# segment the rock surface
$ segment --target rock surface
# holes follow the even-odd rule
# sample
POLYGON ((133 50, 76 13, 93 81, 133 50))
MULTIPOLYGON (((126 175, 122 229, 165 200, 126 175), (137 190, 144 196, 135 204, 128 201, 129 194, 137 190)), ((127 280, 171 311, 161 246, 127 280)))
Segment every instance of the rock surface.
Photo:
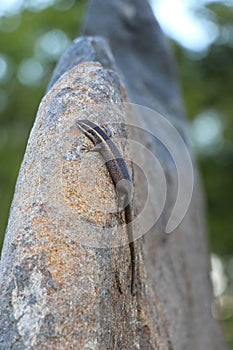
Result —
MULTIPOLYGON (((126 348, 137 342, 136 331, 136 302, 130 294, 130 258, 128 244, 109 246, 104 236, 106 227, 107 236, 120 234, 119 219, 116 213, 116 196, 114 187, 101 157, 93 153, 87 154, 81 150, 85 137, 75 128, 75 121, 89 116, 99 124, 110 121, 123 122, 125 117, 122 105, 121 87, 117 75, 112 71, 104 69, 97 63, 84 63, 71 69, 56 82, 42 101, 31 133, 18 179, 4 244, 0 269, 1 280, 0 299, 0 349, 107 349, 111 345, 126 348)), ((116 123, 114 129, 115 135, 122 136, 116 123)), ((122 227, 122 237, 127 234, 122 227)))
POLYGON ((18 180, 2 254, 1 267, 0 316, 0 349, 155 349, 222 350, 226 348, 217 323, 211 316, 211 303, 212 293, 209 281, 209 261, 205 230, 204 211, 201 190, 194 161, 194 189, 190 205, 182 223, 168 236, 164 232, 179 191, 190 191, 190 171, 184 151, 188 145, 184 115, 172 57, 169 48, 146 0, 92 0, 84 26, 84 34, 101 36, 106 39, 114 55, 115 63, 107 44, 99 37, 84 37, 77 40, 63 56, 55 71, 48 88, 49 92, 42 101, 29 141, 18 180), (126 109, 128 121, 134 124, 129 136, 148 151, 145 155, 142 151, 130 153, 122 140, 117 138, 129 166, 132 159, 135 163, 131 168, 135 189, 135 215, 139 214, 148 198, 148 218, 156 221, 147 234, 137 240, 137 276, 138 288, 136 298, 130 294, 130 258, 128 246, 116 244, 110 249, 108 240, 102 234, 101 227, 110 229, 113 238, 126 232, 118 227, 119 216, 111 214, 116 211, 116 196, 111 180, 99 156, 93 154, 83 155, 81 148, 85 138, 79 134, 75 127, 75 120, 89 117, 98 122, 113 122, 113 134, 124 139, 126 135, 118 123, 126 121, 126 109), (124 82, 130 101, 144 106, 138 108, 125 104, 127 98, 116 73, 115 68, 124 82), (166 120, 173 123, 179 132, 178 137, 175 130, 167 128, 166 120), (162 113, 162 118, 157 114, 144 107, 151 108, 162 113), (90 61, 100 61, 102 66, 96 63, 75 64, 90 61), (160 215, 165 193, 166 203, 160 215), (184 154, 181 163, 177 154, 184 154), (150 161, 151 154, 155 163, 150 161))

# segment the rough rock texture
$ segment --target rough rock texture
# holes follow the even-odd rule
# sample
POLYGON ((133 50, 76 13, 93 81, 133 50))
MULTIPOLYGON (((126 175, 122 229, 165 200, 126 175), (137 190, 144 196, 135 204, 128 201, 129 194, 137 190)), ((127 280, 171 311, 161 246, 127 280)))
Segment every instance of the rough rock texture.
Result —
MULTIPOLYGON (((4 244, 0 269, 1 280, 0 299, 0 349, 96 349, 119 348, 135 348, 137 340, 137 315, 136 299, 132 298, 130 291, 130 257, 128 244, 121 245, 107 242, 111 233, 113 242, 120 233, 127 244, 126 232, 116 211, 116 197, 114 187, 101 157, 94 153, 86 153, 81 150, 83 142, 88 140, 75 128, 75 120, 90 117, 99 124, 124 121, 125 115, 122 106, 121 86, 114 71, 104 70, 99 63, 86 63, 75 67, 61 77, 42 101, 30 137, 19 175, 4 244), (108 230, 105 238, 105 229, 108 230)), ((116 123, 113 128, 114 138, 126 135, 116 123)), ((116 141, 124 150, 124 142, 116 141)))

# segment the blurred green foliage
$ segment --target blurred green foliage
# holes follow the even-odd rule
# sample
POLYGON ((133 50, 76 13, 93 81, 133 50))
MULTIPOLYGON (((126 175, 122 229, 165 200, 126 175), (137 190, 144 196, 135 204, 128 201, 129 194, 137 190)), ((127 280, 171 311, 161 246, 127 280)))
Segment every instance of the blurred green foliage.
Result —
MULTIPOLYGON (((50 7, 41 11, 33 12, 26 10, 14 16, 0 18, 0 79, 1 77, 1 55, 7 58, 8 63, 8 75, 0 81, 0 248, 1 246, 7 222, 9 210, 13 195, 15 183, 26 145, 30 130, 33 124, 37 109, 45 90, 55 64, 58 57, 36 57, 36 46, 38 39, 47 33, 58 29, 64 32, 71 41, 77 36, 78 30, 84 12, 86 1, 73 2, 71 7, 65 11, 63 11, 55 6, 50 7), (44 72, 42 78, 33 84, 24 84, 19 81, 18 77, 19 67, 23 59, 35 58, 41 62, 44 72), (12 31, 9 28, 8 21, 12 26, 13 20, 21 22, 16 30, 12 31)), ((54 4, 62 4, 62 1, 58 1, 54 4)))
POLYGON ((180 79, 183 89, 183 94, 188 116, 192 121, 200 113, 204 111, 215 110, 221 120, 223 130, 223 134, 218 148, 211 154, 205 154, 205 150, 197 154, 205 189, 209 215, 210 237, 211 250, 219 254, 233 254, 232 226, 233 222, 232 212, 233 174, 233 113, 232 104, 233 82, 233 41, 231 46, 215 43, 210 47, 206 56, 199 60, 191 60, 187 57, 187 53, 180 47, 176 47, 177 58, 179 65, 180 79))
MULTIPOLYGON (((229 313, 229 309, 233 310, 233 240, 232 236, 233 228, 233 207, 232 203, 233 185, 233 110, 232 106, 233 84, 233 7, 228 7, 216 2, 208 5, 208 8, 214 16, 214 23, 217 25, 218 35, 216 39, 206 52, 199 55, 195 55, 189 52, 180 46, 174 43, 174 47, 178 64, 178 68, 183 95, 188 117, 190 120, 191 129, 200 115, 206 114, 214 112, 219 118, 222 130, 221 134, 217 142, 210 143, 209 148, 200 146, 196 148, 198 161, 203 183, 204 193, 206 198, 207 214, 209 234, 210 250, 219 256, 222 260, 226 275, 227 281, 227 286, 223 294, 219 299, 220 309, 227 308, 223 301, 225 295, 228 301, 228 317, 220 317, 225 334, 231 349, 233 349, 233 312, 229 313)), ((203 123, 202 126, 208 129, 209 125, 203 123)))
MULTIPOLYGON (((25 149, 27 140, 38 106, 43 95, 55 64, 62 50, 77 36, 78 30, 86 5, 86 1, 54 0, 54 5, 39 11, 27 9, 12 16, 7 16, 0 18, 0 182, 0 247, 2 242, 14 190, 14 186, 25 149), (43 55, 38 54, 38 45, 43 45, 42 41, 48 39, 46 32, 59 37, 57 52, 52 55, 46 54, 46 47, 43 55), (38 77, 32 82, 28 81, 22 63, 26 59, 31 59, 36 61, 38 77), (65 37, 61 35, 64 31, 65 37)), ((233 111, 232 107, 233 77, 233 8, 225 6, 221 3, 216 2, 208 5, 208 9, 213 14, 212 19, 217 27, 218 33, 216 40, 205 52, 199 55, 191 53, 176 43, 173 44, 178 63, 178 67, 187 114, 190 120, 191 130, 196 120, 201 120, 200 116, 211 111, 217 115, 221 123, 222 131, 215 143, 211 144, 211 138, 208 147, 197 147, 197 154, 206 194, 211 251, 223 257, 233 257, 232 225, 233 221, 232 209, 233 177, 233 111)), ((233 315, 224 322, 226 335, 233 348, 233 315)), ((233 286, 232 281, 229 277, 229 285, 233 286)), ((30 65, 25 65, 27 71, 30 65)), ((208 123, 204 126, 208 129, 208 123)))

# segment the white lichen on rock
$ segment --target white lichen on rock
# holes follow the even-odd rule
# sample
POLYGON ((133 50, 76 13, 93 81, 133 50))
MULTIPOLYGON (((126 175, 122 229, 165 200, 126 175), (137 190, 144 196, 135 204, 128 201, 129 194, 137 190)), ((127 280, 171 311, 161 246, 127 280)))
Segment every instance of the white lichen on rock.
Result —
POLYGON ((46 288, 42 286, 43 274, 35 267, 32 271, 29 281, 28 285, 24 285, 24 289, 21 290, 17 284, 12 292, 13 317, 17 320, 17 325, 18 331, 22 338, 26 349, 28 349, 32 346, 36 344, 37 336, 40 332, 41 326, 48 310, 46 306, 47 302, 47 293, 46 288))

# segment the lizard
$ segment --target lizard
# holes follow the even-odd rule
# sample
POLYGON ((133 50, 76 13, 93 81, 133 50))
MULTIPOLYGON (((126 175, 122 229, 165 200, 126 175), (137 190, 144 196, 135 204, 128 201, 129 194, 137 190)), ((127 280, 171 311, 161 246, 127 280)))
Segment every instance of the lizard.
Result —
POLYGON ((135 295, 135 270, 136 268, 135 247, 133 239, 133 233, 132 222, 133 218, 132 209, 132 180, 126 163, 123 156, 115 143, 110 139, 111 135, 103 130, 103 129, 93 122, 86 119, 76 121, 76 126, 95 146, 89 150, 92 151, 99 152, 105 161, 106 166, 113 182, 116 190, 118 201, 118 207, 124 208, 125 220, 127 228, 127 234, 129 243, 131 262, 131 293, 135 295))

